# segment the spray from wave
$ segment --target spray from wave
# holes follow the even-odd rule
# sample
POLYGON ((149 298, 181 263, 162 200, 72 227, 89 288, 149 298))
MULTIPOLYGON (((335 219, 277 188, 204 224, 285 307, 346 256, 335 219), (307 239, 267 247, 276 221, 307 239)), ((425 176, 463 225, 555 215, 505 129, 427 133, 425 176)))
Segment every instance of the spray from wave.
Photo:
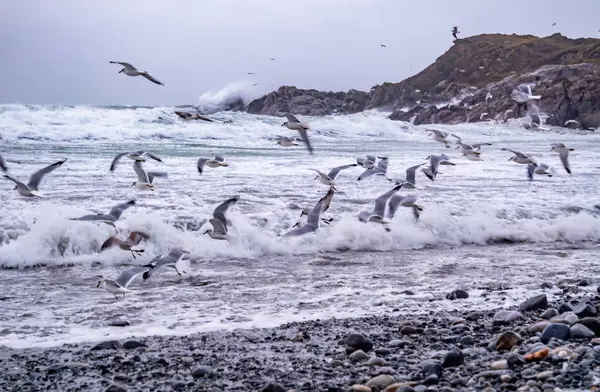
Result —
POLYGON ((207 115, 222 111, 241 110, 253 99, 258 95, 253 90, 252 85, 248 82, 235 82, 227 85, 223 88, 218 90, 211 90, 204 93, 198 98, 197 108, 200 113, 207 115))

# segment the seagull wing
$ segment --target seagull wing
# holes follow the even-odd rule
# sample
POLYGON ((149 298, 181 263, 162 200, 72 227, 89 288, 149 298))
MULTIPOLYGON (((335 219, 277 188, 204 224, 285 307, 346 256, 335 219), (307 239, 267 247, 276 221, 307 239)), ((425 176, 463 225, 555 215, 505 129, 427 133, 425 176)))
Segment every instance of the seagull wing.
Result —
POLYGON ((151 184, 153 183, 153 179, 158 177, 162 178, 166 178, 168 177, 168 173, 164 172, 147 172, 147 173, 150 185, 151 184))
POLYGON ((329 208, 335 192, 333 187, 330 187, 329 191, 327 193, 321 200, 325 201, 324 202, 322 213, 328 210, 329 208))
POLYGON ((236 203, 240 198, 240 197, 241 196, 237 195, 233 197, 228 199, 216 207, 213 213, 213 218, 217 219, 219 221, 225 226, 227 225, 227 220, 225 216, 225 215, 227 211, 231 205, 236 203))
POLYGON ((527 176, 530 182, 531 180, 532 182, 535 173, 536 167, 536 166, 530 163, 527 166, 527 176))
POLYGON ((127 209, 136 204, 134 200, 131 200, 127 202, 116 206, 111 209, 108 215, 112 217, 115 220, 119 219, 123 212, 127 209))
POLYGON ((307 219, 307 225, 318 227, 319 222, 323 207, 324 202, 324 198, 321 198, 313 208, 308 214, 307 219))
POLYGON ((290 113, 287 113, 284 115, 289 122, 295 122, 300 123, 300 122, 297 117, 290 113))
POLYGON ((120 159, 124 156, 128 154, 128 152, 123 152, 125 153, 120 153, 116 155, 112 162, 110 167, 110 171, 114 171, 120 159))
POLYGON ((304 142, 305 143, 310 155, 312 155, 314 151, 313 147, 312 146, 306 129, 302 129, 297 131, 299 132, 301 138, 304 142))
POLYGON ((521 158, 526 158, 528 157, 524 154, 518 151, 510 150, 512 149, 503 148, 500 150, 512 152, 514 154, 518 157, 521 158))
POLYGON ((394 195, 389 199, 388 206, 388 210, 387 217, 388 219, 392 219, 394 217, 395 213, 397 210, 404 197, 400 195, 394 195))
POLYGON ((160 85, 164 85, 164 84, 152 77, 149 73, 145 72, 144 72, 140 74, 150 81, 156 84, 160 85))
POLYGON ((374 215, 377 215, 383 218, 385 216, 385 212, 388 201, 400 188, 400 186, 395 186, 393 189, 376 198, 375 202, 375 206, 373 212, 374 215))
POLYGON ((134 266, 136 267, 131 267, 122 271, 119 275, 114 281, 122 287, 127 288, 130 283, 137 277, 143 274, 152 268, 141 266, 134 266))
POLYGON ((224 158, 223 157, 219 155, 215 155, 215 157, 213 159, 218 162, 224 162, 224 158))
POLYGON ((373 169, 367 169, 356 179, 359 180, 359 181, 369 177, 379 172, 373 169))
POLYGON ((149 179, 148 174, 143 170, 141 161, 134 161, 133 166, 134 170, 138 177, 138 181, 145 183, 149 183, 151 182, 149 179))
POLYGON ((559 157, 563 166, 569 175, 570 174, 571 174, 570 164, 568 160, 568 157, 569 153, 567 149, 563 149, 565 150, 561 150, 559 154, 559 157))
POLYGON ((378 161, 377 169, 382 173, 386 173, 388 165, 388 158, 381 158, 379 162, 378 161))
POLYGON ((2 156, 0 154, 0 169, 5 172, 8 170, 6 164, 6 163, 2 156))
POLYGON ((406 170, 406 176, 405 181, 410 183, 415 184, 416 182, 416 170, 421 166, 425 164, 423 163, 421 164, 410 167, 406 170))
POLYGON ((377 158, 373 155, 366 155, 366 158, 370 161, 374 163, 375 163, 376 159, 377 158))
POLYGON ((205 158, 200 158, 197 163, 197 168, 199 173, 202 174, 203 172, 203 168, 206 162, 211 159, 205 158))
POLYGON ((138 231, 135 231, 131 232, 126 241, 129 245, 133 246, 137 245, 144 240, 148 240, 150 237, 150 235, 144 232, 138 231))
POLYGON ((215 218, 211 218, 208 222, 212 224, 214 233, 217 234, 223 234, 223 235, 227 233, 227 229, 224 223, 220 220, 215 218))
POLYGON ((125 62, 111 61, 109 62, 112 64, 119 64, 123 66, 128 69, 133 70, 137 70, 134 66, 130 64, 125 62))
POLYGON ((339 166, 332 169, 331 169, 327 175, 333 181, 340 171, 348 168, 357 166, 357 164, 349 164, 347 165, 339 166))
POLYGON ((140 155, 143 157, 147 157, 150 158, 159 162, 164 162, 159 157, 149 152, 144 151, 143 153, 142 151, 140 155))
POLYGON ((37 191, 40 183, 43 177, 47 174, 53 171, 67 161, 65 158, 64 160, 56 162, 36 172, 31 176, 27 185, 30 190, 37 191))

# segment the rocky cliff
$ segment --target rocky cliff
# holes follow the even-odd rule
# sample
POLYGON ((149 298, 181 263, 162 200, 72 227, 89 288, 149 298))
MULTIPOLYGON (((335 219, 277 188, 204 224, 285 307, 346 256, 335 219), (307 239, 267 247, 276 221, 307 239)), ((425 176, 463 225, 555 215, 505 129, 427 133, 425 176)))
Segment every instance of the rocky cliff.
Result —
POLYGON ((456 40, 453 46, 426 69, 400 83, 386 83, 375 86, 368 92, 353 90, 346 92, 323 92, 315 90, 304 90, 289 86, 284 86, 273 92, 251 102, 246 108, 248 112, 257 114, 278 115, 288 112, 303 115, 347 114, 375 108, 395 111, 390 118, 401 120, 414 119, 415 123, 448 123, 486 120, 516 105, 508 98, 516 83, 536 82, 535 93, 543 95, 537 106, 555 117, 548 122, 554 121, 559 125, 570 119, 577 119, 592 128, 600 125, 600 109, 597 105, 600 79, 600 39, 570 39, 559 34, 545 37, 493 34, 485 34, 456 40), (456 104, 438 110, 434 105, 451 101, 456 104))

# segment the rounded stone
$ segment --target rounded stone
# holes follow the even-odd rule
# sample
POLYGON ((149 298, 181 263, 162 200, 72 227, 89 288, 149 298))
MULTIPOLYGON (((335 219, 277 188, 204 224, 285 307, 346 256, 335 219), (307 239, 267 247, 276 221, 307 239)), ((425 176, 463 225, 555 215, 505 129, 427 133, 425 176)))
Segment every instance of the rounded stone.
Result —
POLYGON ((353 333, 346 337, 344 341, 346 346, 346 350, 349 355, 352 351, 361 350, 365 352, 365 353, 371 351, 373 348, 373 344, 371 340, 363 335, 359 333, 353 333))
POLYGON ((195 378, 201 378, 210 376, 213 372, 213 369, 208 366, 198 366, 192 370, 192 376, 195 378))
POLYGON ((551 323, 545 328, 540 337, 540 341, 545 344, 549 342, 552 337, 557 339, 564 340, 568 339, 570 333, 570 329, 568 325, 559 323, 551 323))

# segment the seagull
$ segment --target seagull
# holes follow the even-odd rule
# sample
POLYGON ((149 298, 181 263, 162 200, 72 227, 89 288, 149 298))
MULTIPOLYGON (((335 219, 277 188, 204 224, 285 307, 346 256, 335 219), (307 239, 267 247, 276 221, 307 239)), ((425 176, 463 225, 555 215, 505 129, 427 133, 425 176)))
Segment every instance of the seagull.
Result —
POLYGON ((379 159, 377 166, 370 169, 365 170, 357 179, 359 181, 371 176, 372 175, 385 175, 387 171, 388 162, 388 158, 386 157, 378 157, 379 159))
POLYGON ((551 24, 553 25, 551 26, 556 26, 556 22, 555 22, 551 24))
POLYGON ((371 211, 363 211, 359 213, 358 218, 361 222, 370 222, 379 223, 383 225, 386 231, 392 231, 387 225, 391 222, 386 219, 386 209, 389 199, 400 189, 400 185, 397 185, 391 190, 376 198, 375 203, 375 208, 371 211))
POLYGON ((127 288, 130 283, 137 277, 143 274, 150 269, 149 267, 141 266, 136 266, 128 268, 122 271, 116 279, 106 279, 102 277, 97 285, 97 288, 102 286, 107 292, 114 294, 116 299, 118 294, 123 294, 124 297, 126 293, 131 293, 132 291, 127 288))
POLYGON ((402 196, 397 194, 392 196, 389 200, 388 204, 388 208, 387 219, 392 220, 399 206, 407 207, 412 209, 413 215, 418 222, 420 217, 420 213, 423 209, 422 205, 416 204, 417 198, 411 195, 407 196, 402 196))
POLYGON ((372 155, 366 155, 366 158, 360 157, 357 158, 357 164, 366 169, 373 169, 375 166, 376 157, 372 155))
POLYGON ((423 165, 425 164, 423 163, 417 165, 409 167, 406 171, 406 175, 404 180, 398 180, 394 181, 390 179, 390 181, 395 182, 396 185, 400 185, 400 188, 417 189, 416 186, 416 173, 417 169, 423 165))
POLYGON ((258 85, 258 83, 255 83, 251 86, 254 87, 258 85))
POLYGON ((155 79, 146 71, 140 71, 130 64, 125 62, 110 61, 111 64, 119 64, 123 66, 119 73, 123 73, 128 76, 142 76, 154 83, 160 85, 164 85, 164 84, 155 79))
POLYGON ((489 92, 487 92, 485 99, 486 102, 490 101, 489 100, 493 98, 493 95, 489 92))
POLYGON ((534 174, 545 175, 549 177, 553 176, 550 166, 544 163, 541 163, 537 166, 531 163, 530 162, 527 166, 527 174, 529 181, 533 181, 534 174))
POLYGON ((97 214, 85 215, 81 217, 77 218, 70 218, 70 220, 85 221, 91 221, 102 222, 114 226, 114 224, 121 216, 124 211, 132 206, 136 204, 135 200, 131 200, 125 203, 112 207, 108 214, 97 214))
POLYGON ((527 103, 528 101, 537 100, 541 99, 541 95, 532 95, 532 84, 521 84, 511 91, 511 99, 519 103, 527 103))
POLYGON ((164 162, 160 158, 153 154, 142 150, 134 152, 126 152, 120 153, 116 155, 112 162, 109 170, 112 171, 116 170, 117 165, 122 157, 126 157, 132 160, 137 161, 145 162, 149 158, 155 160, 159 162, 164 162))
POLYGON ((168 255, 160 255, 156 257, 148 264, 144 266, 148 268, 143 274, 143 279, 144 281, 150 278, 153 273, 164 267, 173 268, 179 276, 182 276, 182 272, 187 274, 190 268, 190 262, 188 259, 184 259, 185 254, 189 254, 189 252, 178 248, 173 248, 168 255))
POLYGON ((275 57, 269 59, 272 61, 276 60, 275 59, 275 57))
POLYGON ((559 157, 563 166, 569 175, 570 174, 571 174, 570 164, 568 160, 569 152, 576 150, 573 148, 568 148, 562 143, 557 143, 552 145, 551 151, 559 153, 559 157))
POLYGON ((254 75, 254 73, 253 72, 249 72, 246 74, 250 75, 254 75))
POLYGON ((141 190, 148 190, 154 191, 154 187, 152 183, 154 178, 159 177, 167 177, 169 174, 162 172, 146 172, 142 167, 141 161, 135 161, 133 164, 134 171, 135 171, 139 179, 131 185, 141 190))
POLYGON ((204 166, 207 166, 213 168, 221 167, 219 166, 226 167, 230 165, 226 162, 224 162, 224 158, 222 156, 216 155, 213 159, 205 158, 200 158, 197 163, 198 172, 201 174, 203 173, 204 166))
POLYGON ((574 129, 578 128, 580 125, 578 121, 576 120, 570 119, 572 120, 567 120, 564 125, 564 126, 569 128, 574 129))
POLYGON ((144 249, 133 249, 134 246, 138 245, 141 241, 149 239, 150 237, 149 235, 143 232, 137 231, 132 231, 126 240, 122 240, 115 236, 110 236, 101 246, 101 252, 106 250, 114 246, 119 246, 120 249, 131 252, 134 259, 136 258, 136 252, 139 257, 144 251, 144 249))
POLYGON ((226 234, 228 230, 227 225, 231 226, 231 222, 227 219, 226 220, 225 214, 231 205, 235 204, 241 197, 237 195, 228 199, 216 207, 213 213, 213 217, 209 221, 212 225, 214 229, 209 229, 204 232, 204 235, 208 234, 212 238, 218 240, 227 240, 226 234))
POLYGON ((513 161, 520 164, 532 164, 537 167, 537 164, 533 158, 527 155, 520 152, 505 148, 503 148, 500 150, 507 151, 511 152, 516 155, 511 157, 508 161, 513 161))
POLYGON ((288 120, 281 125, 285 126, 289 129, 298 131, 302 139, 305 143, 310 154, 313 155, 313 149, 309 140, 307 132, 310 128, 308 124, 300 122, 293 114, 288 113, 284 115, 286 118, 288 120))
POLYGON ((470 151, 464 152, 462 156, 463 156, 472 161, 483 161, 483 159, 480 155, 481 153, 477 151, 472 150, 470 151))
POLYGON ((20 195, 28 197, 43 197, 38 193, 38 189, 43 176, 53 171, 67 161, 67 159, 65 159, 54 163, 38 171, 31 175, 27 184, 25 184, 15 179, 8 175, 3 176, 16 184, 14 190, 17 190, 20 195))
POLYGON ((484 146, 490 146, 493 144, 491 143, 483 143, 469 144, 463 143, 461 138, 457 137, 458 141, 456 143, 458 146, 454 149, 458 149, 460 148, 462 153, 465 154, 474 153, 479 154, 481 151, 481 147, 484 146))
POLYGON ((432 181, 434 181, 438 173, 439 165, 456 165, 448 160, 451 159, 444 154, 439 155, 431 155, 425 159, 429 159, 430 163, 429 167, 422 169, 422 172, 432 181))
MULTIPOLYGON (((333 194, 334 196, 335 191, 333 187, 331 187, 326 195, 322 198, 324 202, 321 213, 322 214, 328 210, 333 199, 333 194)), ((301 213, 299 221, 291 227, 293 228, 301 225, 303 216, 308 216, 312 208, 304 208, 301 213)), ((322 222, 329 225, 333 220, 333 218, 321 218, 322 222)))
POLYGON ((0 170, 3 170, 1 171, 6 172, 8 169, 6 165, 6 163, 2 156, 0 154, 0 170))
POLYGON ((383 44, 380 44, 381 47, 387 48, 387 46, 383 44))
POLYGON ((316 179, 318 178, 322 184, 331 186, 335 190, 336 190, 334 181, 340 171, 349 168, 358 166, 358 164, 347 164, 349 165, 344 165, 336 167, 330 170, 328 174, 326 174, 315 169, 311 169, 319 174, 314 178, 316 179))
POLYGON ((282 136, 278 138, 277 144, 282 146, 285 147, 296 146, 300 145, 294 141, 294 139, 288 137, 282 136))
POLYGON ((454 26, 452 30, 451 29, 452 34, 455 39, 458 39, 457 34, 461 32, 459 31, 458 30, 458 26, 454 26))
POLYGON ((457 136, 453 134, 447 132, 434 129, 426 129, 427 132, 431 132, 429 136, 433 135, 433 139, 441 143, 445 144, 446 148, 450 148, 448 137, 452 136, 460 140, 460 137, 457 136))
POLYGON ((322 212, 323 206, 325 203, 326 196, 320 199, 317 203, 310 211, 307 215, 307 222, 303 225, 288 232, 283 235, 283 237, 301 236, 308 233, 315 232, 319 226, 320 216, 322 212))

